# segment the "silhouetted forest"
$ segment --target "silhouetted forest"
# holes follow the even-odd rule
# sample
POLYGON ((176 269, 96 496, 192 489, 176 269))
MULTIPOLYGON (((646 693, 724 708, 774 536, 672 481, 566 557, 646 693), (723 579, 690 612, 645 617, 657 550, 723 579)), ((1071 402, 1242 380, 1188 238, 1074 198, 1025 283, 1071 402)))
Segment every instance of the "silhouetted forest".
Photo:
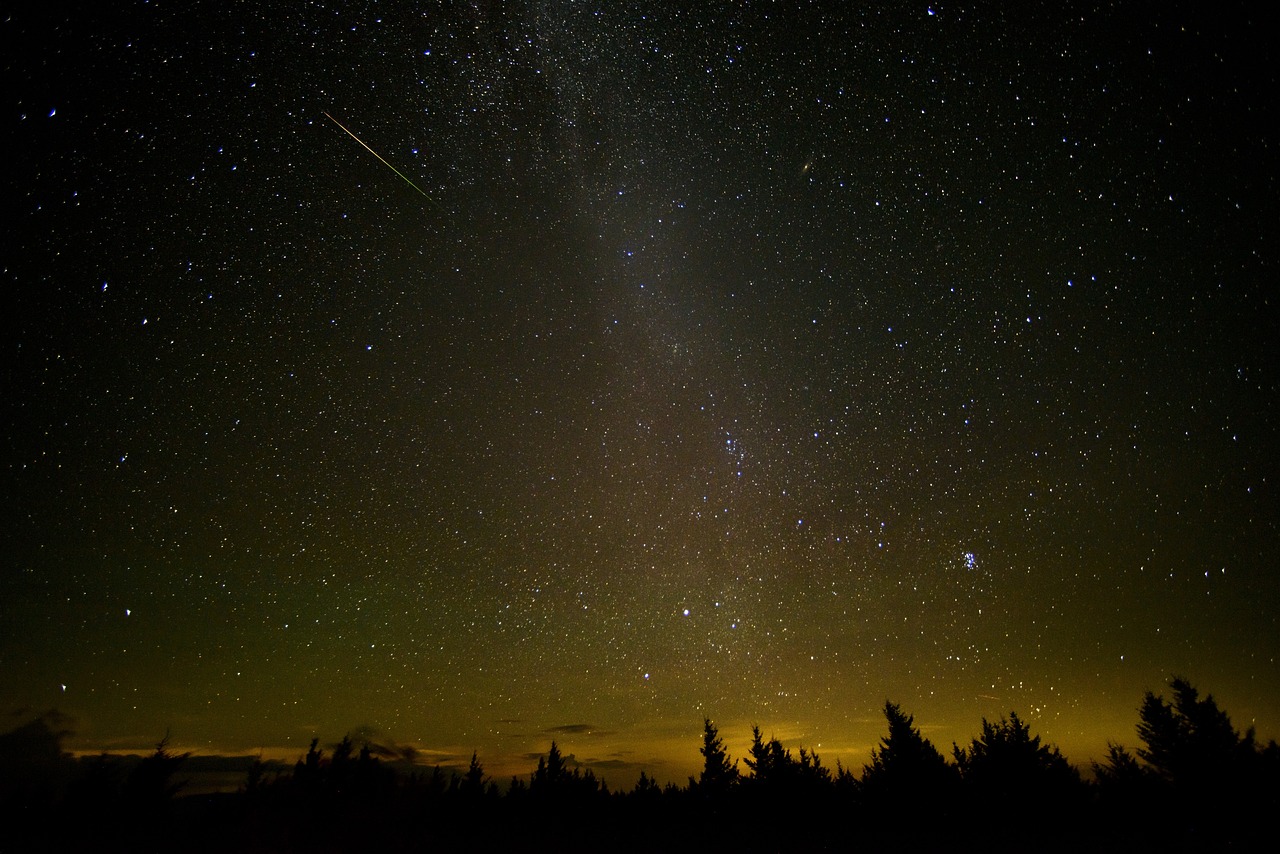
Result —
POLYGON ((1277 850, 1277 815, 1280 810, 1280 748, 1236 731, 1227 713, 1183 679, 1173 679, 1169 699, 1147 692, 1138 710, 1135 750, 1112 744, 1107 758, 1084 777, 1055 747, 1044 743, 1017 714, 982 724, 968 745, 952 745, 949 758, 927 739, 901 705, 885 702, 886 733, 863 768, 827 767, 816 753, 801 747, 795 753, 754 727, 747 756, 731 757, 714 722, 704 721, 701 772, 686 784, 660 786, 644 773, 630 791, 613 791, 590 771, 571 766, 554 741, 531 773, 498 785, 474 753, 465 773, 423 768, 400 774, 372 748, 345 738, 326 752, 316 740, 291 769, 255 761, 236 792, 182 796, 185 755, 172 752, 164 739, 148 757, 73 760, 61 750, 65 722, 53 712, 0 736, 0 850, 88 850, 302 852, 475 850, 594 851, 1166 851, 1277 850))

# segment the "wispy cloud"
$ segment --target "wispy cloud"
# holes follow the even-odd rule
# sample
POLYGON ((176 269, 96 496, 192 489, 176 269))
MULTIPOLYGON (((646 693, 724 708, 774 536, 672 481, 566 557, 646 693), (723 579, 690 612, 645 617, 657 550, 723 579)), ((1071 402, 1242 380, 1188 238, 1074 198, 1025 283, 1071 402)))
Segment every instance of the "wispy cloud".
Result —
POLYGON ((578 723, 555 726, 542 730, 543 734, 560 735, 583 735, 595 737, 603 737, 613 735, 615 731, 601 729, 592 724, 586 723, 578 723))

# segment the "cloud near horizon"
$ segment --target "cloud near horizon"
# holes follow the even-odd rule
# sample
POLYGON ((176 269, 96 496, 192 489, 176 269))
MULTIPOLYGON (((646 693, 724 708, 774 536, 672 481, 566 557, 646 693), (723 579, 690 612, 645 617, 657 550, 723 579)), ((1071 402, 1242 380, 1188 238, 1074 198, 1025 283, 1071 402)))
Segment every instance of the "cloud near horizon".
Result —
POLYGON ((604 737, 616 734, 615 730, 605 730, 588 723, 578 723, 561 725, 548 728, 540 731, 545 734, 582 735, 596 737, 604 737))

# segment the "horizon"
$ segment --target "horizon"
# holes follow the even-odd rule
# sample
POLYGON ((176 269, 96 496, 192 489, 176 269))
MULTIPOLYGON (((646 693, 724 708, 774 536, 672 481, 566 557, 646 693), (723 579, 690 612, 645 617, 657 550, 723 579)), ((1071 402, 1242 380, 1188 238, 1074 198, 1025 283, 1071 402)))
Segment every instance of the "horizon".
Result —
MULTIPOLYGON (((670 753, 656 759, 624 761, 610 746, 621 748, 619 734, 585 724, 573 724, 521 736, 530 744, 542 740, 543 749, 485 755, 477 748, 403 743, 367 726, 354 728, 342 734, 358 747, 370 745, 374 756, 402 773, 435 769, 458 775, 465 773, 473 752, 484 767, 486 778, 505 791, 513 778, 528 779, 552 743, 559 746, 569 769, 590 770, 615 791, 629 791, 642 772, 661 786, 672 784, 682 786, 702 768, 697 745, 701 724, 689 739, 672 740, 670 753)), ((261 745, 246 749, 217 751, 207 744, 187 744, 166 735, 165 748, 171 754, 187 754, 199 766, 201 760, 259 760, 267 763, 275 773, 287 772, 304 759, 314 737, 323 753, 331 754, 342 738, 326 740, 323 736, 308 736, 302 745, 261 745)), ((839 764, 859 775, 872 759, 872 750, 880 748, 885 732, 881 715, 875 739, 863 745, 829 747, 826 743, 780 734, 761 725, 761 734, 793 751, 803 747, 816 754, 824 766, 834 770, 839 764)), ((1139 704, 1135 703, 1130 738, 1107 737, 1098 751, 1082 757, 1058 743, 1022 714, 1018 715, 1045 744, 1062 750, 1064 758, 1087 780, 1094 778, 1094 763, 1103 763, 1112 744, 1132 749, 1138 741, 1137 730, 1139 704)), ((65 753, 78 762, 104 755, 124 759, 140 759, 154 752, 157 743, 119 742, 89 750, 70 728, 63 737, 65 753)), ((189 794, 234 790, 243 784, 244 770, 201 768, 183 792, 189 794)), ((952 747, 966 744, 981 731, 982 721, 997 721, 1018 710, 980 717, 968 735, 937 740, 936 734, 947 729, 916 718, 917 729, 952 762, 952 747)), ((722 724, 713 718, 731 761, 737 763, 748 753, 751 729, 760 722, 722 724)), ((1243 724, 1230 717, 1241 736, 1252 731, 1260 746, 1276 739, 1271 733, 1257 732, 1255 723, 1243 724)), ((55 709, 29 719, 53 719, 69 725, 70 721, 55 709)), ((1211 692, 1203 692, 1230 716, 1232 709, 1211 692)), ((1167 684, 1164 691, 1153 691, 1159 697, 1169 693, 1167 684)))

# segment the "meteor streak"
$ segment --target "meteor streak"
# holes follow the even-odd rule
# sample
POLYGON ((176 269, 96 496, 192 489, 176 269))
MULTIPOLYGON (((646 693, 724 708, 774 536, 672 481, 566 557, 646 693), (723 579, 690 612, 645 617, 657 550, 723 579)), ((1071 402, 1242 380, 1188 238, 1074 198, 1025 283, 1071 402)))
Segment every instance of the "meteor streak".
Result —
POLYGON ((406 176, 397 169, 366 144, 350 130, 328 113, 322 113, 346 133, 354 139, 363 147, 423 196, 429 201, 436 205, 435 199, 433 199, 406 176))

